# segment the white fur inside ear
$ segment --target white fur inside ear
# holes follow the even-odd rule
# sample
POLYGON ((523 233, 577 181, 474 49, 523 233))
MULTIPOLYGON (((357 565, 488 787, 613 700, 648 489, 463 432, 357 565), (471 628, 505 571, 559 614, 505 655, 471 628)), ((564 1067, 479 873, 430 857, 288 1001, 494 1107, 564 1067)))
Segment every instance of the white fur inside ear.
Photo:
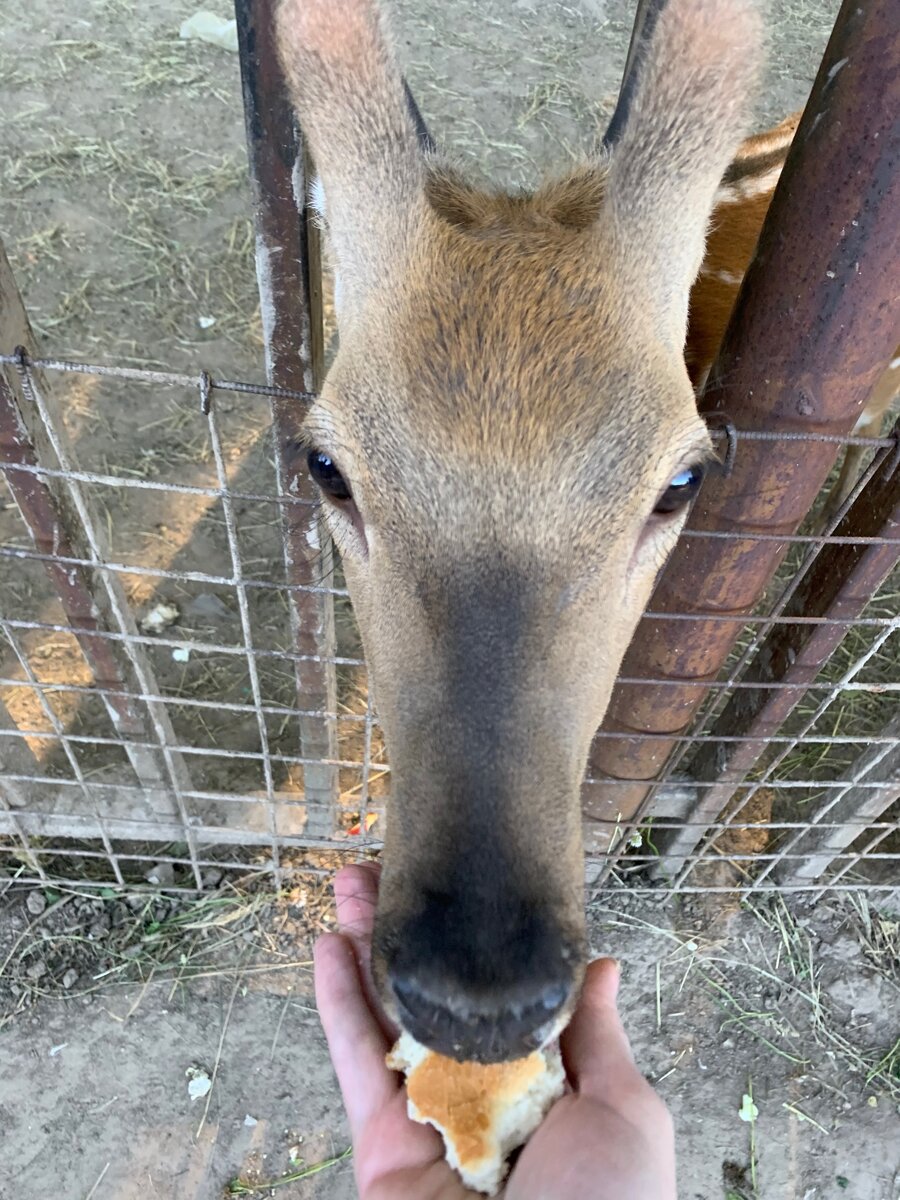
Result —
MULTIPOLYGON (((320 177, 316 176, 312 181, 309 191, 309 202, 321 227, 327 230, 326 203, 324 188, 320 177)), ((339 319, 341 313, 343 293, 340 277, 336 266, 333 262, 333 300, 335 313, 339 319)))
POLYGON ((324 189, 320 178, 317 175, 313 180, 310 187, 309 200, 311 205, 320 221, 325 222, 326 218, 326 206, 324 189))

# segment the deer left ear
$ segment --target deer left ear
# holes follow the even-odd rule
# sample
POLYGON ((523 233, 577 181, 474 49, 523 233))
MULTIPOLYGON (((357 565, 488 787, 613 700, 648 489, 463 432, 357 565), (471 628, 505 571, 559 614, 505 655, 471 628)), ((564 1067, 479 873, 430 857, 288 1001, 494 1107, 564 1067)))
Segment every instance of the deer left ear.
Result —
POLYGON ((703 258, 706 231, 717 187, 745 131, 761 59, 762 31, 760 15, 751 0, 649 0, 642 29, 637 30, 619 102, 606 141, 610 154, 606 211, 629 272, 657 309, 664 338, 681 349, 686 334, 688 294, 703 258))
POLYGON ((276 14, 278 47, 294 108, 311 150, 317 174, 317 192, 312 197, 327 229, 327 240, 343 292, 342 307, 354 308, 402 262, 423 201, 424 161, 420 146, 420 130, 376 0, 281 0, 276 14))

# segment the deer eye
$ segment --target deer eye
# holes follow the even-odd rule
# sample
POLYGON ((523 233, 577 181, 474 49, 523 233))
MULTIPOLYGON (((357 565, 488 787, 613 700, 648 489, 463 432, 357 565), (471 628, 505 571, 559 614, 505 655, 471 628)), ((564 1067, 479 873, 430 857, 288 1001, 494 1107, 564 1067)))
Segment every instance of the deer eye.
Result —
POLYGON ((704 475, 704 468, 700 465, 695 465, 681 471, 676 475, 657 501, 654 512, 658 514, 667 514, 675 512, 684 507, 694 499, 703 481, 704 475))
POLYGON ((307 463, 309 471, 313 479, 323 492, 332 500, 336 502, 346 501, 352 498, 349 487, 340 471, 330 457, 325 453, 315 450, 310 450, 307 457, 307 463))

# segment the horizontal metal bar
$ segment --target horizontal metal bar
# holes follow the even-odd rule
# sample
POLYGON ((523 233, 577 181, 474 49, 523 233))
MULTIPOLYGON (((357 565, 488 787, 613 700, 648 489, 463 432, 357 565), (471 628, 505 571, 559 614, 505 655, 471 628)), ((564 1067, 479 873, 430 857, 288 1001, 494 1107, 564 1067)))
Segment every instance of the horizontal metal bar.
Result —
POLYGON ((199 400, 205 391, 219 391, 295 400, 308 404, 316 398, 312 393, 259 383, 218 380, 205 370, 192 375, 172 371, 93 364, 78 361, 37 358, 14 354, 0 354, 0 363, 52 371, 116 378, 133 382, 151 383, 197 390, 199 400))
MULTIPOLYGON (((66 740, 75 744, 116 746, 123 749, 130 747, 152 747, 154 743, 91 735, 61 734, 44 730, 28 729, 0 730, 0 737, 27 737, 45 740, 66 740)), ((861 734, 857 736, 845 735, 814 735, 804 737, 803 745, 898 745, 898 738, 861 734)), ((173 752, 229 758, 264 759, 263 753, 226 748, 175 744, 170 747, 173 752)), ((699 742, 712 741, 735 743, 763 741, 768 744, 790 743, 797 740, 787 736, 755 738, 736 735, 712 737, 707 735, 684 735, 680 740, 699 742)), ((362 767, 360 761, 280 755, 272 754, 274 760, 302 765, 326 765, 344 767, 362 767)), ((629 735, 633 740, 650 741, 657 739, 673 740, 670 735, 647 733, 629 735)), ((622 737, 621 733, 597 731, 596 737, 622 737)))
MULTIPOLYGON (((897 625, 898 617, 856 617, 851 620, 822 616, 808 616, 775 614, 771 615, 766 614, 748 615, 720 613, 704 615, 704 622, 730 623, 744 626, 777 624, 798 625, 836 625, 845 626, 850 624, 856 627, 884 627, 897 625)), ((644 616, 655 621, 692 621, 696 619, 692 614, 646 610, 644 616)))
MULTIPOLYGON (((259 761, 270 760, 304 766, 329 766, 343 768, 360 768, 363 764, 356 760, 317 758, 252 751, 235 750, 230 748, 175 744, 170 746, 171 751, 198 756, 259 761)), ((14 731, 0 729, 0 738, 11 737, 24 737, 47 741, 65 741, 72 744, 115 747, 126 750, 130 747, 153 748, 155 744, 136 740, 132 738, 124 739, 94 735, 60 734, 51 731, 30 729, 18 729, 14 731)))
MULTIPOLYGON (((158 568, 135 564, 122 563, 112 560, 96 563, 71 556, 45 554, 28 548, 5 545, 0 547, 0 557, 5 557, 71 565, 88 566, 97 571, 170 579, 182 582, 198 582, 235 589, 238 585, 233 576, 225 576, 196 571, 181 571, 170 568, 158 568)), ((274 591, 315 593, 348 596, 347 590, 329 587, 325 585, 290 584, 250 578, 241 580, 241 586, 274 591)))
MULTIPOLYGON (((772 791, 790 790, 810 790, 823 791, 847 787, 844 780, 804 780, 777 780, 769 785, 772 791)), ((24 774, 3 770, 0 777, 15 782, 50 783, 80 787, 78 780, 65 777, 24 774)), ((727 829, 737 828, 808 829, 809 822, 762 823, 750 822, 745 825, 725 821, 709 827, 727 829)), ((245 793, 221 793, 192 790, 183 794, 197 799, 221 801, 237 800, 242 802, 259 798, 245 793)), ((654 781, 652 786, 662 791, 701 788, 715 786, 709 781, 678 780, 674 783, 670 781, 654 781)), ((625 779, 608 781, 587 777, 583 782, 587 785, 609 782, 611 786, 629 787, 633 781, 625 779)), ((874 790, 885 790, 894 786, 888 782, 862 781, 854 786, 874 790)), ((380 775, 390 773, 391 767, 385 762, 373 761, 369 764, 372 772, 380 775)), ((122 790, 130 785, 106 783, 91 779, 90 787, 122 790)), ((665 818, 665 828, 694 828, 692 823, 665 818)), ((348 769, 365 770, 365 761, 345 760, 341 765, 348 769)), ((617 827, 617 820, 591 817, 592 823, 617 827)), ((876 828, 876 825, 867 823, 864 828, 876 828)))
MULTIPOLYGON (((82 470, 66 471, 33 464, 23 464, 10 460, 0 460, 0 468, 5 472, 20 472, 37 476, 66 479, 90 483, 100 486, 202 496, 219 500, 225 495, 238 499, 276 505, 299 505, 309 508, 317 506, 315 501, 290 495, 260 494, 228 489, 135 479, 82 470)), ((689 525, 681 533, 681 539, 769 542, 788 545, 889 545, 894 539, 872 536, 847 537, 833 534, 775 534, 757 531, 706 530, 692 529, 689 525)))
MULTIPOLYGON (((190 789, 182 792, 183 797, 205 802, 265 804, 265 796, 258 793, 220 792, 205 790, 190 789)), ((144 790, 137 784, 113 783, 95 779, 90 779, 90 787, 95 790, 118 794, 133 793, 138 797, 144 795, 144 790)), ((49 775, 25 776, 20 777, 13 773, 7 773, 5 777, 15 780, 27 780, 47 786, 51 785, 65 787, 79 786, 79 781, 69 778, 49 775)), ((296 795, 297 806, 309 807, 309 803, 299 791, 296 795)), ((295 801, 283 794, 279 801, 284 804, 289 804, 295 801)), ((91 816, 78 814, 80 819, 90 820, 91 816)), ((271 842, 271 834, 267 839, 271 842)))
MULTIPOLYGON (((321 656, 301 656, 287 651, 252 647, 249 651, 243 644, 231 643, 216 643, 198 640, 169 638, 162 635, 128 635, 127 640, 138 642, 142 644, 194 650, 201 653, 216 654, 245 657, 249 652, 257 657, 272 658, 289 661, 305 660, 309 659, 318 661, 321 656)), ((14 629, 39 630, 75 634, 86 631, 74 627, 57 623, 6 618, 0 618, 0 628, 7 626, 14 629)), ((341 665, 366 667, 365 659, 342 656, 334 656, 322 660, 341 665)), ((126 636, 110 631, 91 631, 92 636, 123 640, 126 636)), ((900 631, 900 622, 895 618, 879 624, 880 628, 890 627, 892 631, 900 631)), ((638 735, 615 733, 603 733, 596 736, 624 737, 653 735, 638 735)), ((690 738, 680 740, 695 740, 690 738)))
MULTIPOLYGON (((82 847, 58 846, 51 843, 36 849, 35 853, 47 858, 54 857, 77 860, 86 859, 116 862, 168 863, 174 866, 190 866, 190 861, 178 856, 164 853, 148 853, 137 850, 111 855, 103 851, 90 850, 82 847)), ((79 890, 86 888, 114 888, 119 894, 123 891, 147 894, 148 900, 162 892, 181 892, 198 889, 175 885, 130 883, 118 888, 106 880, 95 880, 54 875, 52 883, 55 888, 70 886, 79 890)), ((197 866, 256 875, 271 872, 271 864, 197 856, 197 866)), ((334 869, 315 867, 310 863, 294 868, 299 874, 331 877, 334 869)), ((26 872, 17 870, 14 877, 4 881, 13 890, 20 884, 35 882, 26 872)), ((15 847, 0 846, 0 852, 15 853, 15 847)), ((336 849, 347 850, 350 846, 342 844, 336 849)), ((47 879, 38 880, 46 885, 47 879)))
MULTIPOLYGON (((374 725, 381 724, 374 715, 307 710, 282 705, 229 702, 182 696, 175 693, 164 695, 144 695, 135 692, 117 691, 96 686, 39 681, 35 683, 25 680, 0 676, 0 687, 11 687, 57 694, 64 693, 103 697, 113 695, 127 699, 144 700, 186 707, 194 707, 250 714, 260 712, 271 715, 304 717, 313 715, 344 723, 363 723, 369 720, 374 725)), ((734 683, 729 680, 709 684, 697 682, 696 686, 708 687, 714 690, 735 688, 758 689, 831 690, 833 685, 829 683, 817 683, 801 689, 799 685, 754 683, 734 683)), ((880 695, 900 691, 900 683, 852 683, 843 686, 840 691, 880 695)), ((648 682, 679 686, 676 680, 642 680, 624 676, 616 681, 624 685, 648 682)))
MULTIPOLYGON (((70 557, 46 555, 27 547, 8 545, 0 545, 0 557, 59 562, 67 564, 89 566, 96 570, 108 570, 120 573, 190 582, 201 582, 232 588, 237 586, 233 577, 197 572, 182 572, 174 569, 108 561, 101 563, 70 557)), ((709 614, 703 620, 747 626, 758 624, 791 624, 826 625, 835 624, 877 628, 897 624, 897 618, 885 617, 868 617, 845 620, 825 617, 718 614, 709 614)), ((298 585, 250 577, 241 580, 244 587, 286 592, 295 591, 319 592, 336 596, 349 597, 348 589, 322 585, 298 585)), ((689 614, 658 612, 647 610, 643 615, 649 619, 664 621, 685 621, 695 619, 689 614)))
MULTIPOLYGON (((259 383, 216 379, 209 371, 201 370, 194 374, 171 371, 95 364, 71 360, 39 358, 11 353, 0 353, 0 363, 16 366, 26 366, 47 371, 83 374, 196 390, 198 394, 198 413, 200 401, 205 392, 227 392, 293 400, 309 405, 317 399, 315 393, 259 383)), ((714 439, 733 438, 756 441, 777 441, 820 442, 844 445, 857 445, 874 447, 894 445, 893 439, 834 435, 796 431, 777 432, 756 430, 726 430, 714 426, 709 432, 714 439)))
MULTIPOLYGON (((761 832, 769 832, 791 830, 806 830, 810 828, 809 822, 793 821, 722 821, 713 823, 666 819, 658 823, 649 818, 646 824, 648 839, 653 836, 653 831, 661 828, 670 829, 716 829, 741 832, 748 831, 761 832)), ((817 823, 815 828, 856 828, 862 831, 881 829, 888 831, 899 829, 897 821, 852 821, 850 822, 817 823)), ((590 818, 590 824, 605 824, 615 828, 616 822, 612 820, 603 821, 595 818, 590 818)))
MULTIPOLYGON (((706 886, 692 885, 676 888, 663 883, 655 886, 614 883, 598 891, 589 885, 592 903, 617 897, 645 896, 660 900, 671 895, 743 895, 751 889, 745 884, 706 886)), ((773 886, 765 887, 755 894, 831 893, 892 894, 900 890, 896 885, 867 883, 819 883, 779 887, 773 886)), ((117 888, 108 882, 54 876, 53 886, 67 886, 81 890, 93 888, 113 889, 119 892, 147 892, 148 896, 161 893, 178 894, 194 894, 205 889, 187 886, 162 885, 144 889, 137 884, 117 888)), ((197 866, 255 874, 270 873, 271 865, 197 857, 197 866)), ((109 861, 107 854, 46 845, 34 852, 42 857, 89 858, 109 861)), ((327 845, 329 852, 358 859, 362 852, 367 858, 375 848, 349 841, 327 845)), ((143 855, 134 853, 117 856, 117 861, 168 862, 175 866, 191 867, 191 860, 169 856, 143 855)), ((333 875, 333 868, 319 868, 305 864, 294 868, 300 873, 328 879, 333 875)), ((47 879, 22 872, 11 883, 46 885, 47 879)), ((285 838, 285 848, 308 849, 301 839, 295 839, 291 845, 285 838)), ((605 856, 587 856, 587 865, 598 865, 605 862, 605 856)), ((16 854, 16 847, 0 845, 0 853, 16 854)))
MULTIPOLYGON (((190 865, 191 860, 173 854, 144 852, 137 850, 110 854, 105 851, 91 851, 81 847, 43 845, 36 850, 44 856, 57 855, 64 857, 146 861, 154 863, 167 862, 177 865, 190 865)), ((351 835, 341 838, 306 838, 301 835, 281 835, 278 840, 285 845, 295 845, 301 848, 345 850, 380 847, 380 839, 365 839, 351 835)), ((714 860, 720 862, 757 861, 771 858, 771 855, 744 855, 723 853, 714 860)), ((658 861, 651 855, 630 855, 621 862, 625 867, 641 862, 658 861)), ((191 828, 199 834, 221 833, 223 828, 196 825, 191 828)), ((227 866, 224 862, 198 856, 196 862, 201 866, 227 866)), ((900 854, 869 854, 866 858, 894 861, 900 860, 900 854)), ((144 824, 150 829, 155 829, 155 823, 132 820, 127 823, 136 827, 144 824)), ((254 864, 233 862, 232 867, 246 870, 252 868, 254 864)), ((19 853, 16 846, 5 847, 0 845, 0 852, 19 853)), ((834 857, 852 859, 859 857, 852 852, 848 851, 834 857)), ((269 844, 263 831, 254 831, 260 838, 260 845, 269 844)), ((21 816, 43 818, 45 814, 25 811, 21 816)), ((88 824, 88 818, 78 813, 73 819, 88 824)), ((593 861, 601 861, 606 856, 594 855, 593 861)), ((224 844, 233 844, 235 838, 231 835, 224 844)), ((813 882, 810 887, 822 887, 821 882, 813 882)), ((753 885, 748 882, 745 886, 748 890, 753 885)), ((791 855, 796 858, 807 857, 802 855, 791 855)), ((228 831, 233 835, 242 831, 228 831)))
POLYGON ((896 544, 896 539, 882 536, 846 536, 833 534, 811 535, 793 534, 785 535, 766 533, 755 531, 707 530, 694 530, 687 526, 679 537, 686 539, 720 540, 742 542, 769 542, 781 545, 852 546, 888 546, 896 544))
MULTIPOLYGON (((175 639, 159 635, 126 635, 105 631, 90 631, 93 636, 132 641, 142 644, 194 650, 201 653, 220 654, 245 658, 249 653, 259 658, 271 658, 287 661, 327 661, 337 665, 366 666, 363 659, 334 656, 301 655, 277 649, 247 648, 243 644, 229 643, 215 643, 197 640, 175 639)), ((0 628, 7 627, 14 629, 37 629, 78 635, 81 630, 72 626, 49 622, 23 620, 8 618, 0 618, 0 628)))
MULTIPOLYGON (((846 787, 846 780, 778 779, 767 784, 767 790, 826 790, 846 787)), ((716 786, 716 781, 702 780, 683 780, 676 777, 672 779, 652 781, 650 786, 664 792, 669 789, 678 791, 708 788, 716 786)), ((584 779, 584 784, 598 784, 627 787, 633 784, 633 779, 608 779, 589 776, 584 779)), ((887 789, 893 785, 886 782, 868 782, 864 781, 855 786, 876 789, 887 789)), ((720 828, 734 828, 727 820, 721 824, 720 828)), ((799 828, 808 828, 809 822, 797 824, 799 828)), ((747 780, 743 786, 750 788, 752 780, 747 780)), ((759 827, 751 821, 747 827, 752 828, 759 827)), ((653 814, 648 814, 647 821, 653 820, 653 814)), ((671 821, 667 817, 665 822, 668 827, 671 821)), ((708 827, 702 823, 697 823, 699 827, 708 827)))
MULTIPOLYGON (((718 822, 712 826, 702 823, 666 820, 663 827, 674 829, 710 828, 733 831, 777 832, 809 829, 809 822, 718 822)), ((264 798, 257 794, 235 792, 189 791, 184 796, 206 802, 253 804, 264 803, 264 798)), ((860 833, 878 830, 886 833, 898 830, 897 822, 888 821, 840 822, 826 822, 817 823, 817 828, 858 829, 860 833)), ((3 773, 0 777, 20 782, 26 781, 47 786, 74 787, 80 782, 74 779, 35 774, 3 773)), ((104 783, 92 781, 91 786, 117 793, 133 793, 136 798, 144 794, 138 785, 104 783)), ((290 806, 294 802, 300 807, 313 807, 300 793, 294 801, 289 795, 281 794, 278 803, 290 806)), ((611 830, 617 828, 618 823, 610 820, 605 822, 591 818, 587 823, 588 828, 606 824, 611 830)), ((377 812, 385 807, 385 803, 370 800, 370 810, 377 812)), ((77 817, 89 823, 92 817, 88 814, 77 817)), ((351 804, 346 811, 354 813, 355 809, 351 804)), ((46 815, 32 809, 33 815, 46 815)), ((373 764, 373 770, 381 771, 377 764, 373 764)))
MULTIPOLYGON (((137 693, 117 692, 113 694, 136 699, 182 707, 194 707, 251 714, 261 712, 268 715, 285 716, 314 716, 345 723, 364 723, 368 719, 366 714, 327 712, 264 704, 257 706, 253 704, 201 699, 176 695, 144 695, 137 693)), ((91 686, 38 681, 34 684, 27 680, 0 677, 0 687, 12 687, 57 694, 71 692, 79 695, 94 696, 103 695, 106 689, 91 686)), ((377 725, 377 721, 373 716, 372 723, 377 725)))
MULTIPOLYGON (((852 434, 844 435, 834 435, 802 431, 778 431, 747 429, 736 429, 731 431, 737 440, 768 442, 810 442, 837 445, 852 445, 876 448, 893 448, 897 445, 896 440, 889 436, 879 437, 857 436, 852 434)), ((714 440, 727 440, 730 432, 715 428, 709 431, 714 440)))
MULTIPOLYGON (((110 833, 122 836, 126 826, 131 837, 139 841, 169 840, 178 829, 177 822, 144 821, 139 818, 120 818, 112 816, 108 817, 110 833)), ((340 849, 349 844, 356 848, 381 846, 381 839, 368 836, 352 835, 325 837, 309 837, 305 835, 275 834, 277 843, 283 846, 300 845, 312 849, 340 849)), ((272 833, 262 830, 191 824, 191 832, 201 840, 221 841, 225 844, 239 844, 246 833, 248 840, 259 838, 252 843, 267 846, 272 842, 272 833), (211 839, 204 837, 212 833, 219 835, 211 839)), ((82 813, 62 814, 23 809, 15 812, 14 817, 37 832, 43 827, 65 825, 73 830, 79 826, 93 828, 90 816, 82 813)), ((780 858, 774 853, 745 854, 722 851, 713 861, 756 863, 793 860, 804 861, 816 855, 792 854, 780 858)), ((620 861, 625 868, 660 862, 654 853, 629 853, 628 857, 620 861)), ((900 862, 900 853, 869 852, 865 860, 900 862)), ((847 849, 837 855, 823 852, 821 856, 835 862, 856 860, 860 856, 847 849)), ((686 857, 687 862, 713 862, 708 855, 697 853, 686 857)), ((167 861, 164 855, 146 855, 150 861, 167 861)), ((58 848, 61 854, 78 854, 77 850, 58 848)), ((114 856, 118 858, 141 857, 127 852, 114 856)), ((0 833, 5 829, 5 817, 0 811, 0 833)), ((97 852, 97 857, 110 858, 110 854, 97 852)), ((41 846, 40 853, 47 853, 46 847, 41 846)), ((260 796, 259 802, 262 806, 266 799, 260 796)), ((900 829, 895 822, 893 829, 900 829)))
MULTIPOLYGON (((857 884, 820 883, 789 886, 767 885, 754 890, 749 883, 736 883, 732 886, 710 886, 694 885, 678 886, 661 883, 656 886, 627 885, 609 886, 605 891, 601 889, 597 894, 596 899, 606 894, 614 896, 619 895, 636 896, 643 895, 660 897, 678 895, 698 895, 711 894, 736 896, 752 894, 756 897, 769 894, 776 895, 813 892, 850 892, 870 894, 897 894, 900 890, 897 884, 878 884, 866 882, 857 884)), ((587 861, 601 863, 605 860, 588 857, 587 861)))
POLYGON ((166 482, 112 475, 85 470, 63 470, 38 464, 23 464, 10 460, 0 460, 0 468, 40 476, 85 482, 107 487, 201 496, 217 500, 227 493, 231 498, 276 505, 299 506, 308 508, 316 506, 316 502, 299 496, 247 492, 230 488, 184 484, 173 482, 166 482))
MULTIPOLYGON (((698 863, 729 862, 742 862, 758 864, 765 862, 780 862, 792 860, 804 861, 818 858, 836 862, 843 859, 852 860, 860 857, 852 851, 846 850, 836 854, 825 851, 810 852, 810 854, 792 853, 781 855, 776 852, 741 853, 728 850, 719 850, 713 856, 704 851, 684 855, 680 861, 698 863)), ((649 852, 643 853, 630 849, 627 856, 619 860, 623 867, 660 862, 660 855, 649 852)), ((874 860, 885 860, 900 863, 900 851, 896 852, 870 853, 865 856, 865 861, 874 860)), ((894 824, 893 828, 900 831, 900 826, 894 824)))

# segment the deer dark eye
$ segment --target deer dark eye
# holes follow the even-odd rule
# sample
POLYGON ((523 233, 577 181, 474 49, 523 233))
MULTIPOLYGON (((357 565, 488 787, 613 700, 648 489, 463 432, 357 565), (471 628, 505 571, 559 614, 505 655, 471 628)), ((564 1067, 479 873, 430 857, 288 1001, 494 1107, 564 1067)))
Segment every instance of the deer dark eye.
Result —
POLYGON ((337 502, 351 500, 351 492, 343 476, 331 458, 325 453, 314 450, 310 450, 307 457, 307 463, 310 474, 316 483, 330 499, 337 502))
POLYGON ((685 506, 693 500, 699 490, 704 477, 704 467, 697 465, 681 470, 672 480, 670 484, 660 496, 655 507, 654 512, 658 514, 665 514, 672 513, 685 506))

